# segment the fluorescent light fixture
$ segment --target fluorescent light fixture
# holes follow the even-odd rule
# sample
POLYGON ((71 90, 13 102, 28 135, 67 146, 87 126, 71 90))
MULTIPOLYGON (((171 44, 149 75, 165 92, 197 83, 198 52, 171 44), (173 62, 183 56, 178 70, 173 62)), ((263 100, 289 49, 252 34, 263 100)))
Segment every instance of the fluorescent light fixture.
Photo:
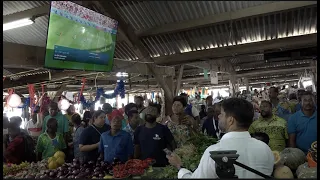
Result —
POLYGON ((128 77, 128 73, 122 72, 118 72, 116 75, 116 77, 128 77))
POLYGON ((25 26, 30 25, 34 23, 34 21, 29 18, 26 18, 22 19, 15 21, 3 24, 3 31, 4 31, 16 28, 25 26))

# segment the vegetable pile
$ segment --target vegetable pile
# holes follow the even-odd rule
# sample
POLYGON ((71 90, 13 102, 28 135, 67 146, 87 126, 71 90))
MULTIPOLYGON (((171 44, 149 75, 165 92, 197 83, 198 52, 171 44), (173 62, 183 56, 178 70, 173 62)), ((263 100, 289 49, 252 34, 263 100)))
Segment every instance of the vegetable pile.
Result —
POLYGON ((133 159, 128 161, 124 164, 121 164, 120 161, 116 160, 112 163, 108 163, 104 162, 102 158, 98 158, 97 162, 89 161, 91 162, 80 164, 79 160, 75 159, 70 163, 65 163, 54 169, 48 167, 50 163, 56 159, 60 159, 58 157, 48 160, 44 160, 40 162, 34 163, 22 163, 19 165, 11 164, 13 165, 3 165, 3 171, 6 179, 8 178, 19 179, 23 178, 42 179, 54 179, 58 178, 62 179, 66 178, 75 179, 82 179, 86 178, 91 179, 110 179, 115 178, 119 179, 126 178, 130 176, 140 176, 144 174, 146 169, 156 161, 152 159, 141 160, 133 159))
MULTIPOLYGON (((198 135, 191 137, 187 142, 187 143, 179 148, 178 148, 173 152, 175 153, 181 158, 183 166, 192 171, 196 170, 197 167, 205 150, 210 146, 217 143, 217 139, 207 136, 203 134, 198 134, 198 135)), ((165 167, 164 166, 163 173, 156 174, 155 178, 169 178, 167 179, 173 178, 177 178, 178 170, 174 167, 170 165, 165 167)))

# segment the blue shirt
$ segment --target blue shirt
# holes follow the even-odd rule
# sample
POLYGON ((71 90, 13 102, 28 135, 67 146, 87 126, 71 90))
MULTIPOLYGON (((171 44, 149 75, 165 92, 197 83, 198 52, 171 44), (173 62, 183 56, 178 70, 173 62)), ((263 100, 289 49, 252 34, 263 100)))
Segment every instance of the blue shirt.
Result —
POLYGON ((280 103, 279 103, 276 108, 276 112, 275 115, 284 119, 288 122, 289 119, 292 114, 291 113, 289 110, 282 107, 281 107, 280 103))
POLYGON ((311 144, 315 141, 317 141, 317 110, 315 110, 314 114, 310 117, 305 116, 301 110, 291 116, 288 122, 288 134, 296 134, 296 147, 300 149, 306 153, 307 153, 310 148, 311 144))
POLYGON ((297 103, 299 104, 296 104, 295 108, 295 112, 297 112, 301 110, 301 103, 297 103))
POLYGON ((110 125, 110 122, 107 116, 106 115, 105 121, 106 125, 110 125))
POLYGON ((122 162, 126 162, 128 159, 128 157, 133 155, 134 151, 132 139, 130 134, 122 130, 121 130, 114 136, 111 135, 111 131, 108 131, 102 134, 100 140, 99 151, 100 153, 104 152, 104 161, 107 162, 112 163, 114 159, 114 158, 118 158, 122 162))
POLYGON ((134 131, 131 127, 129 123, 128 123, 126 127, 122 129, 127 132, 131 135, 133 141, 134 139, 134 131))

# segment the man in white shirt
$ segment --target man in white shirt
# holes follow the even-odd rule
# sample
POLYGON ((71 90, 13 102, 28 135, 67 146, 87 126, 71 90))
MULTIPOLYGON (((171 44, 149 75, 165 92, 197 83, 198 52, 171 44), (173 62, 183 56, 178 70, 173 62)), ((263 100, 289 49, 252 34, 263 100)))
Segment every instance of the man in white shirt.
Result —
MULTIPOLYGON (((252 122, 254 112, 252 104, 245 100, 237 98, 229 98, 231 99, 224 100, 221 107, 221 113, 219 116, 219 129, 226 133, 217 144, 212 145, 206 149, 201 159, 199 166, 193 173, 190 171, 182 167, 181 159, 174 153, 167 157, 171 165, 175 166, 179 169, 178 178, 219 178, 216 173, 215 162, 210 156, 210 151, 236 150, 238 155, 240 155, 237 161, 258 171, 266 175, 271 176, 274 164, 274 157, 272 151, 267 144, 251 137, 248 130, 252 122)), ((242 168, 238 166, 235 166, 235 175, 239 178, 262 178, 262 177, 242 168)))

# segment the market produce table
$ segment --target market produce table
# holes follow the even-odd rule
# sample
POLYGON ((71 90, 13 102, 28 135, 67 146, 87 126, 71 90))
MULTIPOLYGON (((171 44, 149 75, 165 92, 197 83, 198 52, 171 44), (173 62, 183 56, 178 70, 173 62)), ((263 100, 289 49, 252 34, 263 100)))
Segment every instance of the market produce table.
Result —
POLYGON ((164 168, 162 167, 152 167, 153 171, 151 172, 146 172, 145 175, 141 176, 141 179, 148 179, 157 177, 162 173, 164 173, 164 168))

